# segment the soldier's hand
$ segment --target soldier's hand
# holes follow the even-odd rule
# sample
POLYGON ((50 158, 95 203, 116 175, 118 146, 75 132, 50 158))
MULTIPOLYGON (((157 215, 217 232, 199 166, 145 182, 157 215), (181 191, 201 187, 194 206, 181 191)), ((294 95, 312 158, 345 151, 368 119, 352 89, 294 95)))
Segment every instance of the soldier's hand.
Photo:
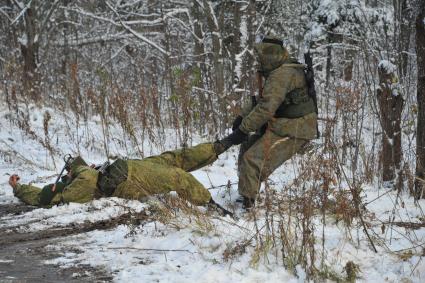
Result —
POLYGON ((10 176, 9 181, 9 185, 14 189, 16 189, 16 187, 20 179, 20 177, 16 174, 12 174, 14 175, 10 176))
POLYGON ((238 128, 228 136, 233 145, 238 145, 247 140, 248 139, 248 135, 244 133, 238 128))

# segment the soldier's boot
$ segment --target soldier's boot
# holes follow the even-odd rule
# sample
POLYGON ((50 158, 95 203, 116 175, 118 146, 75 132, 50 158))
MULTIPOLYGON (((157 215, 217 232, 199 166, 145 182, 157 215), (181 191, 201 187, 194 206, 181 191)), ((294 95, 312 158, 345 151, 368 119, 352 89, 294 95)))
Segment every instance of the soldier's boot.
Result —
POLYGON ((243 209, 248 210, 254 207, 255 205, 255 199, 243 196, 242 196, 235 201, 243 204, 242 205, 243 209))
POLYGON ((231 140, 227 137, 224 138, 220 140, 216 140, 218 141, 214 142, 214 149, 217 155, 218 156, 229 149, 233 144, 232 144, 231 140))

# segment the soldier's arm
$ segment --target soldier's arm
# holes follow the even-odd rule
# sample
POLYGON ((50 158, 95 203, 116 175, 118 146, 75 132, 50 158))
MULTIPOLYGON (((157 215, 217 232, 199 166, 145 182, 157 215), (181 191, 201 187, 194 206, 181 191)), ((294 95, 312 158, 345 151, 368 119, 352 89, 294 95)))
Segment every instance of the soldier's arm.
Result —
POLYGON ((90 201, 94 199, 97 188, 97 184, 98 172, 95 170, 87 166, 84 166, 84 169, 79 172, 72 182, 65 186, 62 193, 56 195, 52 200, 52 204, 56 204, 62 199, 64 203, 76 202, 77 203, 85 203, 90 201))
POLYGON ((35 186, 22 184, 16 184, 15 188, 13 188, 14 195, 26 204, 35 206, 39 206, 40 205, 39 200, 41 190, 42 189, 35 186))
POLYGON ((293 80, 294 73, 287 68, 279 68, 270 74, 265 84, 262 98, 259 99, 258 103, 254 108, 243 120, 239 128, 242 132, 246 133, 253 132, 260 128, 271 119, 272 119, 276 111, 286 97, 286 94, 292 90, 293 80))
POLYGON ((253 104, 251 100, 250 100, 248 101, 247 101, 243 104, 241 108, 240 113, 239 115, 243 117, 249 116, 247 115, 252 111, 253 107, 253 104))
POLYGON ((60 199, 59 197, 59 201, 52 201, 55 197, 56 195, 61 194, 66 185, 64 182, 59 182, 56 184, 51 184, 47 185, 42 189, 40 193, 39 202, 41 206, 49 206, 60 203, 60 199))

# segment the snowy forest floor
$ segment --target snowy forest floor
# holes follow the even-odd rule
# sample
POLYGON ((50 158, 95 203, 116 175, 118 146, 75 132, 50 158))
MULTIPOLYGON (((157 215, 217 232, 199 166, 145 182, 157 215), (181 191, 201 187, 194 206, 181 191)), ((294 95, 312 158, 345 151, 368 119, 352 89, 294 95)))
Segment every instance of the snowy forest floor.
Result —
MULTIPOLYGON (((199 213, 177 209, 164 211, 161 207, 163 199, 154 197, 146 203, 114 198, 96 200, 86 204, 68 204, 46 209, 24 206, 14 196, 8 183, 9 174, 18 173, 23 183, 45 184, 54 180, 64 154, 80 152, 89 162, 102 163, 104 158, 102 125, 99 120, 93 119, 76 127, 75 118, 46 109, 30 109, 29 125, 33 132, 25 131, 15 121, 15 114, 0 108, 0 255, 0 282, 45 281, 79 282, 83 281, 160 282, 305 282, 306 272, 301 265, 294 265, 291 270, 282 260, 281 247, 278 243, 263 244, 259 250, 260 235, 266 235, 266 219, 270 218, 262 204, 252 213, 246 213, 234 202, 237 197, 236 147, 225 153, 214 164, 193 173, 211 192, 215 200, 236 213, 236 219, 207 213, 202 207, 195 208, 199 213), (47 135, 43 123, 43 114, 47 110, 52 114, 47 135), (53 150, 49 150, 39 141, 45 141, 47 136, 53 150)), ((353 262, 358 270, 356 274, 358 282, 425 282, 425 235, 424 200, 416 202, 406 193, 399 194, 377 185, 364 186, 361 198, 365 208, 364 218, 378 252, 374 253, 358 219, 347 225, 338 220, 329 212, 324 216, 317 212, 313 217, 317 266, 329 273, 328 280, 344 280, 347 276, 345 268, 348 262, 353 262)), ((136 153, 119 126, 112 126, 110 132, 109 152, 131 157, 136 153)), ((297 173, 298 157, 287 162, 271 176, 273 190, 285 194, 281 190, 297 173)), ((177 147, 169 134, 170 139, 164 148, 143 144, 146 156, 177 147)), ((192 144, 208 140, 198 137, 192 144)))

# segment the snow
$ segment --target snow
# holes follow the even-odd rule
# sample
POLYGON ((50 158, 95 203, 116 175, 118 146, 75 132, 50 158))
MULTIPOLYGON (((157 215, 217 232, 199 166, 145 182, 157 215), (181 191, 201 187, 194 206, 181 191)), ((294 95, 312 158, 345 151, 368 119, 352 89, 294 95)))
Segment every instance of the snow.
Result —
POLYGON ((72 203, 54 207, 49 209, 45 208, 36 209, 19 216, 6 216, 1 219, 0 228, 4 228, 19 227, 20 232, 39 231, 53 227, 65 227, 71 224, 80 224, 88 222, 92 223, 117 217, 129 211, 130 210, 136 213, 141 212, 147 205, 136 201, 131 201, 114 198, 109 198, 107 199, 95 200, 86 204, 82 204, 72 203))
POLYGON ((387 60, 381 60, 378 65, 378 67, 383 69, 385 70, 387 74, 391 74, 396 72, 397 71, 397 67, 394 64, 387 60))
MULTIPOLYGON (((266 222, 264 211, 258 211, 256 221, 250 213, 244 213, 236 204, 236 218, 203 215, 204 209, 199 206, 200 216, 179 211, 167 222, 161 222, 150 214, 151 206, 161 204, 155 197, 146 203, 115 198, 106 198, 83 204, 72 203, 47 209, 40 208, 17 215, 7 215, 0 218, 0 229, 15 229, 21 232, 32 232, 109 219, 131 212, 147 211, 152 217, 138 225, 120 225, 109 230, 97 230, 64 238, 47 248, 61 255, 53 260, 46 260, 46 264, 57 264, 63 268, 79 265, 87 265, 104 268, 118 282, 305 282, 308 274, 300 264, 291 269, 283 265, 279 245, 257 252, 256 227, 264 227, 266 222), (227 251, 246 242, 245 252, 227 255, 227 251)), ((366 207, 365 220, 379 252, 373 252, 358 220, 354 219, 349 227, 327 214, 324 220, 319 214, 313 217, 313 229, 317 259, 324 253, 324 263, 341 277, 345 277, 344 265, 351 260, 360 267, 358 282, 423 282, 425 271, 422 248, 425 238, 425 228, 414 230, 388 224, 383 232, 382 225, 390 220, 423 223, 425 200, 416 202, 406 193, 399 194, 374 184, 362 187, 362 200, 366 207), (412 251, 411 256, 401 258, 408 250, 412 251), (322 235, 322 227, 325 231, 325 240, 322 235)), ((79 153, 94 163, 103 163, 105 154, 102 141, 102 127, 97 117, 79 126, 78 138, 73 130, 76 126, 73 115, 57 112, 52 109, 31 107, 29 123, 36 134, 44 139, 43 116, 46 110, 52 114, 48 135, 56 152, 53 159, 37 139, 32 139, 16 125, 13 114, 5 109, 0 109, 0 168, 0 204, 18 203, 7 183, 10 174, 16 172, 20 174, 23 182, 33 182, 39 186, 55 180, 55 174, 62 165, 61 156, 65 153, 79 153)), ((229 208, 235 205, 235 200, 238 196, 236 167, 237 149, 233 148, 224 154, 212 165, 194 172, 194 176, 211 191, 213 198, 221 204, 229 208), (231 185, 230 189, 225 186, 229 181, 231 185)), ((290 183, 299 170, 299 157, 287 162, 271 176, 271 187, 279 191, 290 183)), ((111 154, 136 157, 138 152, 116 124, 110 128, 110 136, 116 137, 116 142, 111 141, 109 150, 111 154)), ((145 155, 159 153, 163 148, 147 143, 143 144, 145 155)), ((179 146, 170 139, 166 145, 167 150, 179 146)), ((303 193, 301 189, 286 193, 295 195, 303 193)), ((196 137, 194 144, 207 140, 196 137)), ((0 263, 5 261, 0 254, 0 263)), ((266 232, 261 230, 260 234, 264 236, 266 232)))

